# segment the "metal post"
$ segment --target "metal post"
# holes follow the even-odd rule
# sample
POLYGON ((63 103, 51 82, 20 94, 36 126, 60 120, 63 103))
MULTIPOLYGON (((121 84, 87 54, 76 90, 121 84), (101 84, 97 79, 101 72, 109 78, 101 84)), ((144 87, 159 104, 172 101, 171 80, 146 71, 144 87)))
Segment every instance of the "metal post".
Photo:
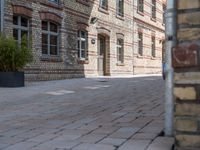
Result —
POLYGON ((4 0, 1 0, 0 3, 0 31, 3 32, 4 18, 4 0))
POLYGON ((165 136, 173 136, 173 132, 174 128, 173 129, 174 119, 174 109, 173 90, 173 77, 172 58, 172 47, 176 45, 176 4, 176 0, 167 0, 167 8, 165 16, 166 18, 166 58, 166 74, 165 93, 165 136))

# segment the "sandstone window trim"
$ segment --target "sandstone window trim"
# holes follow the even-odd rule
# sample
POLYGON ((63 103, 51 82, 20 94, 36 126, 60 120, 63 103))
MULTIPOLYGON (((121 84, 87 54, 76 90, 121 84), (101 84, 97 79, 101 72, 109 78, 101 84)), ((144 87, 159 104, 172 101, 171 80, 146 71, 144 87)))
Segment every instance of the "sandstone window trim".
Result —
POLYGON ((90 0, 77 0, 75 1, 86 6, 90 7, 90 0))
POLYGON ((29 44, 30 40, 30 19, 27 17, 15 14, 13 16, 13 36, 17 42, 18 45, 21 45, 22 41, 22 37, 23 39, 25 35, 26 36, 25 38, 27 39, 27 46, 29 46, 30 42, 29 44), (24 24, 25 23, 23 26, 23 20, 24 22, 25 20, 24 24), (26 35, 24 34, 28 34, 26 35))
POLYGON ((32 8, 30 8, 26 6, 18 5, 14 4, 12 5, 13 13, 14 15, 25 16, 29 18, 32 18, 32 10, 33 12, 32 8))
POLYGON ((47 26, 46 30, 44 29, 42 29, 42 55, 45 56, 58 56, 60 55, 59 50, 60 38, 59 29, 60 29, 59 25, 51 21, 47 20, 43 20, 42 23, 47 24, 47 26), (51 29, 51 26, 56 26, 57 28, 57 30, 56 31, 52 31, 51 29), (57 51, 53 52, 52 48, 56 48, 56 50, 57 51), (56 39, 56 43, 52 44, 55 39, 56 39), (45 51, 45 45, 47 49, 45 51))
POLYGON ((79 59, 85 61, 83 60, 87 60, 87 56, 88 42, 88 33, 87 31, 83 29, 79 29, 77 32, 77 42, 78 56, 79 59))

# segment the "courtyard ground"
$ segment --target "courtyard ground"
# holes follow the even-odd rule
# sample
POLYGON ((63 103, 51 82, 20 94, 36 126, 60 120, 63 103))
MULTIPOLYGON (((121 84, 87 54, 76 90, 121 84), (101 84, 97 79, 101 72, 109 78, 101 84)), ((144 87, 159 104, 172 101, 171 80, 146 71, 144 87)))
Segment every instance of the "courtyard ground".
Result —
POLYGON ((174 141, 173 138, 163 137, 164 119, 164 83, 160 76, 150 76, 148 77, 110 78, 96 78, 76 79, 42 82, 29 83, 23 88, 0 88, 0 149, 3 150, 170 150, 174 141))

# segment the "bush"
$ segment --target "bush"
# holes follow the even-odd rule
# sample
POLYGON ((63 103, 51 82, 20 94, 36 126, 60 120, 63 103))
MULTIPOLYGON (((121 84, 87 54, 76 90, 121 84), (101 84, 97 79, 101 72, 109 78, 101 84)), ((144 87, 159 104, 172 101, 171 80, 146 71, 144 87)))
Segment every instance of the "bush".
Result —
POLYGON ((25 37, 22 38, 22 41, 20 47, 14 39, 13 37, 7 37, 3 35, 0 35, 0 71, 3 72, 7 72, 9 71, 14 72, 19 71, 28 63, 32 60, 32 55, 31 51, 28 47, 27 44, 27 38, 25 37))

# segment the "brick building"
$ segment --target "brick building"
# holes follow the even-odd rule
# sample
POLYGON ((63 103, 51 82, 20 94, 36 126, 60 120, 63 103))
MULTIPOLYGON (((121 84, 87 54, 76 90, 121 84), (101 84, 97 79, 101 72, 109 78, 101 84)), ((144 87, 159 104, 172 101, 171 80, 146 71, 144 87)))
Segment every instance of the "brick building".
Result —
POLYGON ((28 64, 25 68, 26 76, 27 80, 44 80, 59 79, 73 77, 79 77, 105 75, 111 76, 116 75, 128 75, 150 73, 161 73, 162 46, 162 42, 164 38, 163 13, 165 2, 156 0, 69 0, 4 0, 4 8, 0 11, 3 18, 1 21, 1 27, 3 24, 3 31, 8 35, 13 35, 20 45, 22 36, 26 35, 29 39, 29 45, 32 49, 34 58, 32 63, 28 64))

